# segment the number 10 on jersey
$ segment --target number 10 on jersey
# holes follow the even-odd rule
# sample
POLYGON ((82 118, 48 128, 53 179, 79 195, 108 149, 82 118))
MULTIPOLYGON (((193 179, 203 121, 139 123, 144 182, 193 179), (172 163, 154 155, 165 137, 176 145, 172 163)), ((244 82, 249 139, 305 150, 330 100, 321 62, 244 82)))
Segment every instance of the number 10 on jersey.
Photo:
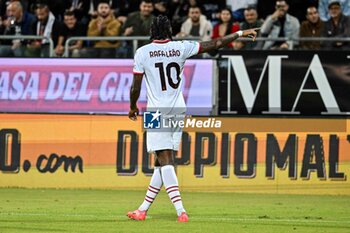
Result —
POLYGON ((162 91, 166 91, 167 90, 166 79, 165 77, 167 77, 168 82, 170 86, 174 89, 177 89, 179 86, 181 80, 180 73, 180 65, 174 62, 169 63, 164 70, 164 65, 161 61, 160 63, 155 63, 155 67, 159 69, 160 79, 161 79, 162 91), (174 83, 172 78, 171 76, 171 72, 173 68, 175 69, 176 73, 176 77, 177 83, 174 83))

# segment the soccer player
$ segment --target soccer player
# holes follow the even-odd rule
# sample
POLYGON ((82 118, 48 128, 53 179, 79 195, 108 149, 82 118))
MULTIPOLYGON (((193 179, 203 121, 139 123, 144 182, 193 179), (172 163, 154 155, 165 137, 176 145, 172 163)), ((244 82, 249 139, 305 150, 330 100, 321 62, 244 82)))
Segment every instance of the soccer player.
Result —
MULTIPOLYGON (((142 80, 144 76, 146 80, 147 94, 148 100, 147 109, 157 109, 166 110, 162 112, 154 114, 154 119, 161 115, 167 114, 171 117, 172 114, 183 114, 186 107, 182 92, 182 77, 185 61, 189 57, 202 53, 221 48, 240 37, 250 37, 254 40, 257 34, 256 29, 252 29, 241 31, 219 38, 209 41, 202 42, 188 41, 172 41, 172 31, 170 22, 166 16, 161 15, 153 19, 151 27, 150 36, 151 43, 140 48, 135 52, 133 73, 134 77, 130 92, 130 105, 129 118, 136 121, 139 110, 137 107, 137 101, 140 95, 142 80)), ((145 220, 147 211, 159 192, 163 184, 167 193, 177 212, 179 222, 188 222, 188 216, 183 206, 178 184, 178 180, 174 168, 174 154, 178 151, 182 133, 181 128, 175 127, 169 132, 163 132, 147 131, 147 149, 149 153, 155 152, 156 156, 154 171, 144 201, 138 209, 127 214, 128 217, 135 220, 145 220)))

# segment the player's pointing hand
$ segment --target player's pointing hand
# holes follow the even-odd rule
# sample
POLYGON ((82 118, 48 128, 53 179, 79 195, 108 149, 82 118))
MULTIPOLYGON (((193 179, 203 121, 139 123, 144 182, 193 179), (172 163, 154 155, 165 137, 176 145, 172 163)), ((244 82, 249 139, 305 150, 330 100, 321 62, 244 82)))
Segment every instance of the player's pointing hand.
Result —
POLYGON ((243 30, 242 38, 243 37, 248 37, 253 39, 254 42, 257 36, 257 31, 261 30, 259 29, 261 28, 252 28, 254 29, 243 30))

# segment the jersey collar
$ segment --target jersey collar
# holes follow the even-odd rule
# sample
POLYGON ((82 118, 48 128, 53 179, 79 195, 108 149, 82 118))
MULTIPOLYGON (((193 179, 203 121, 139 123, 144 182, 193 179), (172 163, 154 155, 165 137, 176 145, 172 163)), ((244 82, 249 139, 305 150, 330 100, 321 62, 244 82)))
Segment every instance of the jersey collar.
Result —
POLYGON ((167 43, 171 41, 168 39, 164 40, 153 40, 152 43, 158 43, 162 44, 163 43, 167 43))

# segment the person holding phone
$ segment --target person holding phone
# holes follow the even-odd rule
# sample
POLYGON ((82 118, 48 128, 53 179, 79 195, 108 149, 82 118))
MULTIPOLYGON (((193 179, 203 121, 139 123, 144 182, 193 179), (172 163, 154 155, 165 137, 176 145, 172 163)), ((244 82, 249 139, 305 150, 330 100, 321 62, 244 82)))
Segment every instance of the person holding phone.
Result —
MULTIPOLYGON (((263 37, 274 38, 279 38, 298 39, 299 35, 300 24, 297 18, 289 14, 288 13, 289 6, 285 0, 276 0, 275 11, 272 15, 268 16, 261 29, 261 34, 263 37)), ((279 41, 267 40, 262 47, 264 49, 293 49, 293 41, 279 41)), ((294 45, 298 43, 294 42, 294 45)))
MULTIPOLYGON (((35 19, 33 15, 25 11, 22 5, 18 0, 13 2, 9 3, 6 9, 6 19, 2 20, 0 16, 0 34, 3 35, 15 36, 26 35, 31 35, 31 26, 35 19)), ((0 47, 0 57, 22 57, 24 53, 26 41, 19 39, 12 40, 2 40, 0 47)))

